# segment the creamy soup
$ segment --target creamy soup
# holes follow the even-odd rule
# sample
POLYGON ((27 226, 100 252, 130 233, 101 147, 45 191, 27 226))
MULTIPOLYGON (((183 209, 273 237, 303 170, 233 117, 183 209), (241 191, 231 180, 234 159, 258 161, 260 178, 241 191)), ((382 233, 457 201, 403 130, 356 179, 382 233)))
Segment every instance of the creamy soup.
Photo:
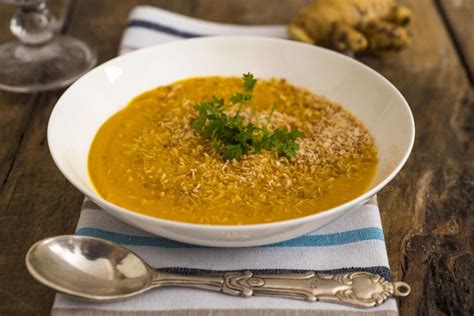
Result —
MULTIPOLYGON (((185 222, 222 225, 255 224, 286 220, 316 213, 344 203, 360 195, 368 189, 375 175, 378 161, 374 139, 360 120, 337 103, 280 79, 258 80, 250 102, 251 111, 247 108, 239 112, 250 122, 268 122, 268 129, 300 130, 305 134, 295 140, 299 147, 295 157, 283 156, 271 150, 263 150, 256 154, 247 154, 238 159, 223 159, 211 142, 191 127, 197 116, 196 105, 215 96, 228 101, 233 94, 242 90, 242 80, 237 77, 203 77, 183 80, 145 92, 132 100, 128 105, 105 122, 99 130, 91 146, 88 163, 90 178, 97 192, 105 199, 115 204, 137 212, 164 219, 185 222)), ((238 110, 229 108, 231 114, 238 110)))

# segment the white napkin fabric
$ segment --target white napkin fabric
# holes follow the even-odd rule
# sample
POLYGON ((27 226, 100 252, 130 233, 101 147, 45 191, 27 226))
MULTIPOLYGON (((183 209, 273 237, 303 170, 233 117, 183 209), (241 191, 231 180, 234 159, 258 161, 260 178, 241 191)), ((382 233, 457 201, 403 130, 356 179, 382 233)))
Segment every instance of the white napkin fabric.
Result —
MULTIPOLYGON (((154 267, 166 271, 191 274, 249 270, 262 273, 277 273, 315 271, 329 273, 339 273, 355 271, 367 271, 379 274, 391 281, 391 279, 378 206, 375 197, 366 204, 353 210, 334 222, 310 234, 288 241, 266 246, 247 248, 211 248, 184 244, 147 233, 122 222, 102 210, 90 200, 86 199, 82 208, 76 234, 105 238, 128 247, 154 267)), ((320 302, 312 303, 289 299, 266 297, 241 298, 213 292, 181 288, 162 288, 122 301, 110 303, 87 303, 58 293, 52 311, 52 315, 168 315, 172 316, 231 315, 388 315, 398 315, 396 302, 393 298, 375 308, 363 310, 346 306, 320 302)), ((180 15, 153 7, 139 6, 131 12, 128 25, 124 33, 120 49, 121 53, 169 41, 208 35, 253 35, 286 38, 285 26, 246 26, 212 23, 180 15)))
POLYGON ((245 36, 258 36, 282 38, 287 38, 287 34, 286 27, 282 25, 268 26, 250 26, 226 24, 210 22, 197 19, 177 14, 172 12, 149 6, 137 6, 130 14, 128 24, 123 36, 119 50, 119 54, 121 54, 141 48, 154 45, 161 43, 177 40, 202 36, 222 35, 245 36))

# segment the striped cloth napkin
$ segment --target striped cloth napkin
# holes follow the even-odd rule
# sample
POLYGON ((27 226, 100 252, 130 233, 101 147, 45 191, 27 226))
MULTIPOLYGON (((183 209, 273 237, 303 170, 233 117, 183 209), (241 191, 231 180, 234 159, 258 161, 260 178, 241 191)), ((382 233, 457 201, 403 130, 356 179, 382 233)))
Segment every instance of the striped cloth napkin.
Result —
MULTIPOLYGON (((206 272, 213 273, 224 271, 248 270, 267 273, 315 271, 329 273, 336 273, 356 271, 367 271, 379 274, 387 279, 391 279, 378 206, 375 197, 366 204, 353 210, 334 222, 310 234, 292 240, 271 245, 249 248, 211 248, 189 245, 152 235, 123 223, 102 210, 87 198, 83 205, 76 234, 101 237, 124 245, 143 257, 153 267, 167 271, 190 274, 206 272)), ((58 294, 53 306, 52 315, 187 315, 191 316, 214 315, 398 315, 395 299, 390 299, 384 304, 373 309, 363 310, 341 305, 319 302, 313 303, 288 299, 265 297, 240 298, 212 292, 180 288, 163 288, 123 301, 103 304, 89 303, 58 294)), ((245 35, 286 37, 285 26, 241 26, 212 23, 183 16, 152 7, 140 6, 131 11, 128 25, 122 39, 120 53, 163 42, 205 35, 245 35)))

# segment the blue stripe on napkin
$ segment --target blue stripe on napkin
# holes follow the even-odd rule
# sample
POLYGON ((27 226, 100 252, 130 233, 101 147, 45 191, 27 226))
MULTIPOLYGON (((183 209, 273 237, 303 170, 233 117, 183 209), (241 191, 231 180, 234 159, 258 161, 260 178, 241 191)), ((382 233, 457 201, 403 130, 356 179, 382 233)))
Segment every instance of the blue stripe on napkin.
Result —
MULTIPOLYGON (((290 240, 263 246, 259 247, 321 247, 346 244, 368 240, 377 240, 384 241, 383 231, 377 227, 368 227, 366 228, 353 230, 336 233, 321 235, 306 235, 290 240)), ((124 245, 145 246, 152 246, 166 248, 206 248, 200 246, 192 245, 156 236, 151 237, 145 236, 135 236, 122 234, 91 227, 82 227, 77 230, 75 234, 87 236, 102 238, 124 245)))
POLYGON ((177 30, 177 29, 154 22, 151 22, 143 20, 130 20, 128 24, 127 23, 127 27, 139 27, 143 28, 150 29, 171 35, 183 38, 189 38, 205 36, 206 35, 200 34, 196 34, 189 32, 177 30))

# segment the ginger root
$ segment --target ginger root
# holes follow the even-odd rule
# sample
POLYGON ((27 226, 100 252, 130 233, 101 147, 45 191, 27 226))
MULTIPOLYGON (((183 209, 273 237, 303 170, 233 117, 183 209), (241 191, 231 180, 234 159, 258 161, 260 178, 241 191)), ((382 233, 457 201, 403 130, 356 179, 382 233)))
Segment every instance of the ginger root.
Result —
POLYGON ((377 52, 400 49, 408 45, 411 40, 407 27, 412 19, 411 11, 407 8, 397 4, 396 0, 320 0, 301 10, 288 27, 289 34, 292 38, 304 42, 329 47, 341 51, 361 52, 366 51, 377 52))

